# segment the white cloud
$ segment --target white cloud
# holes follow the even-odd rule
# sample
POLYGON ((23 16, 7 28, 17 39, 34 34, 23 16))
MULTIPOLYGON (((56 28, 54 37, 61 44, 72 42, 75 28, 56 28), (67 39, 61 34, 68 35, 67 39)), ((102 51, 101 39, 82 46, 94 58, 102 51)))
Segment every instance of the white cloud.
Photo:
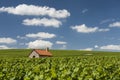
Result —
POLYGON ((87 48, 83 49, 81 49, 79 50, 91 51, 94 49, 92 48, 87 48))
POLYGON ((27 37, 17 36, 18 39, 23 39, 27 40, 27 37))
POLYGON ((101 46, 100 49, 109 50, 120 50, 120 45, 108 45, 104 46, 101 46))
POLYGON ((110 23, 109 27, 120 27, 120 22, 115 22, 111 24, 110 23))
POLYGON ((102 24, 110 22, 115 21, 115 19, 107 19, 103 20, 99 23, 102 24))
POLYGON ((67 47, 67 45, 61 45, 63 46, 59 49, 66 49, 67 47))
POLYGON ((60 10, 56 10, 55 8, 51 8, 46 6, 39 6, 33 5, 21 4, 15 7, 2 7, 0 8, 0 12, 5 12, 16 15, 26 15, 41 16, 47 16, 55 18, 65 18, 69 16, 70 16, 70 14, 66 9, 60 10))
POLYGON ((61 45, 66 44, 68 43, 64 41, 56 41, 56 44, 63 44, 61 45))
POLYGON ((89 9, 86 9, 82 10, 82 13, 86 13, 88 10, 89 9))
POLYGON ((105 29, 98 29, 99 32, 106 32, 111 30, 107 28, 105 29))
POLYGON ((97 45, 95 45, 94 48, 99 48, 99 46, 97 45))
POLYGON ((97 27, 88 27, 84 24, 80 25, 78 25, 70 27, 73 28, 71 29, 78 31, 76 32, 84 33, 88 33, 101 32, 105 32, 111 30, 109 29, 100 29, 97 27))
POLYGON ((10 44, 18 42, 14 39, 10 38, 0 38, 0 43, 10 44))
POLYGON ((67 45, 63 45, 62 48, 65 49, 66 49, 67 45))
POLYGON ((38 38, 42 39, 53 38, 57 36, 54 34, 49 33, 45 32, 39 32, 35 34, 34 33, 30 34, 26 34, 26 37, 33 38, 38 38))
POLYGON ((60 36, 60 38, 64 38, 64 36, 60 36))
POLYGON ((23 45, 22 46, 27 44, 25 43, 19 43, 19 45, 23 45))
POLYGON ((34 18, 32 19, 27 19, 23 20, 23 23, 22 24, 29 26, 39 26, 52 27, 58 28, 61 24, 62 26, 62 22, 56 19, 50 19, 44 18, 42 19, 38 18, 34 18))
POLYGON ((34 40, 36 41, 32 41, 28 43, 28 48, 32 48, 33 49, 38 48, 36 49, 40 48, 44 48, 48 47, 51 48, 53 44, 54 43, 49 42, 51 41, 38 40, 34 40))
POLYGON ((89 33, 96 32, 98 28, 97 27, 91 28, 93 27, 88 27, 84 24, 80 25, 78 25, 71 27, 72 29, 77 31, 78 32, 85 33, 89 33))
POLYGON ((0 45, 0 49, 10 49, 8 46, 4 45, 0 45))

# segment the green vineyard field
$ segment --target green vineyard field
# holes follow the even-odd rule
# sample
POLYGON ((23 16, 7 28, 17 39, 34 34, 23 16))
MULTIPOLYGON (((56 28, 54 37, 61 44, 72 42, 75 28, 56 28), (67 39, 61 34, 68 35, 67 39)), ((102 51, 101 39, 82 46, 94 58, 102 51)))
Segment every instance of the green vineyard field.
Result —
POLYGON ((87 57, 83 56, 85 57, 60 57, 48 58, 30 59, 22 58, 4 59, 0 59, 0 80, 119 80, 120 78, 120 58, 118 57, 87 57))
POLYGON ((51 50, 53 57, 34 58, 32 59, 28 58, 28 56, 31 51, 32 50, 26 50, 22 49, 24 50, 0 50, 0 80, 120 80, 120 56, 119 52, 108 52, 90 51, 84 51, 66 50, 51 50))
MULTIPOLYGON (((53 55, 53 57, 68 57, 72 56, 70 57, 77 56, 120 56, 120 52, 110 52, 96 51, 87 51, 73 50, 50 50, 50 51, 53 55)), ((0 50, 0 58, 24 58, 22 57, 27 58, 28 58, 28 56, 31 52, 33 50, 29 49, 9 49, 7 50, 0 50)))

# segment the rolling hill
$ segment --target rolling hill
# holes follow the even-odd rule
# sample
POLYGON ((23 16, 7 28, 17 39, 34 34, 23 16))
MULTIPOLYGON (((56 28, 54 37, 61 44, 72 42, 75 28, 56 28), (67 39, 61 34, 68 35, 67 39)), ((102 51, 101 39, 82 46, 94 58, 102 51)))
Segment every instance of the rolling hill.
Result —
MULTIPOLYGON (((110 52, 96 51, 87 51, 73 50, 50 50, 50 51, 53 55, 53 57, 65 57, 69 56, 67 57, 76 56, 120 56, 120 52, 110 52)), ((30 49, 10 49, 6 50, 0 50, 0 57, 2 58, 3 56, 3 58, 7 57, 11 58, 15 57, 19 58, 17 57, 23 57, 27 58, 30 53, 32 50, 30 49)))

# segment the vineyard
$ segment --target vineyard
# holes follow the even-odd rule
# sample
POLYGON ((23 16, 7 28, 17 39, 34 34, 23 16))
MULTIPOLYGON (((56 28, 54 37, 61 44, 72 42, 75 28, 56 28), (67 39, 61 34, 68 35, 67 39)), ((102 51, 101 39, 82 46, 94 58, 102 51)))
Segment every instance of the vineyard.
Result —
POLYGON ((0 80, 119 80, 120 78, 120 57, 114 56, 116 57, 108 56, 110 57, 100 56, 75 56, 71 57, 59 57, 41 58, 37 59, 21 58, 7 58, 9 59, 4 58, 0 59, 0 80))
MULTIPOLYGON (((53 55, 53 57, 66 57, 81 56, 91 56, 89 55, 94 56, 120 56, 120 52, 110 52, 96 51, 87 51, 73 50, 50 50, 50 51, 53 55)), ((30 49, 10 49, 6 50, 0 50, 0 58, 22 58, 20 57, 24 58, 28 58, 28 56, 32 50, 30 49)))

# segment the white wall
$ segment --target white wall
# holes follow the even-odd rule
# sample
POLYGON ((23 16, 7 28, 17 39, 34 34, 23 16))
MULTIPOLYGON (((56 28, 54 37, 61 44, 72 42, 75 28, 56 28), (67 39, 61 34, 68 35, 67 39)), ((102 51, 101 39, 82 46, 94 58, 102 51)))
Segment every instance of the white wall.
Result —
POLYGON ((34 51, 28 56, 31 58, 32 58, 34 57, 32 56, 36 56, 33 58, 35 58, 39 58, 39 54, 38 54, 34 51))

